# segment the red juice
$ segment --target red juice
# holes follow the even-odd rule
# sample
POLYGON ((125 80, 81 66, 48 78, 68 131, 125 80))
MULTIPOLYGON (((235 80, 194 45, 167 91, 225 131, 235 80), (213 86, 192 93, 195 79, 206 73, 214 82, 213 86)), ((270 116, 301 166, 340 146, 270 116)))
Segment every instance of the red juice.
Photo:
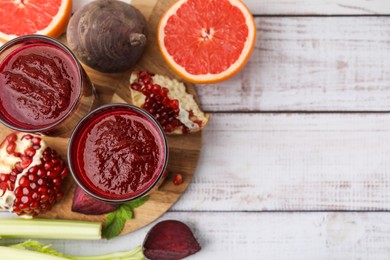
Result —
POLYGON ((72 135, 69 145, 69 161, 72 174, 81 187, 88 193, 100 199, 112 202, 117 202, 130 200, 143 195, 152 189, 161 179, 166 166, 168 153, 165 136, 159 125, 152 117, 142 110, 129 105, 113 104, 94 111, 81 122, 72 135))
POLYGON ((75 104, 80 94, 80 74, 77 69, 77 66, 70 56, 57 47, 47 44, 37 43, 24 46, 11 52, 7 57, 0 65, 0 108, 6 118, 16 126, 24 128, 35 129, 41 129, 56 123, 65 117, 75 104))
POLYGON ((4 45, 0 48, 0 122, 13 129, 24 132, 37 132, 49 135, 67 135, 72 131, 80 119, 96 106, 95 90, 87 75, 71 51, 64 45, 55 39, 39 35, 28 35, 15 38, 4 45))

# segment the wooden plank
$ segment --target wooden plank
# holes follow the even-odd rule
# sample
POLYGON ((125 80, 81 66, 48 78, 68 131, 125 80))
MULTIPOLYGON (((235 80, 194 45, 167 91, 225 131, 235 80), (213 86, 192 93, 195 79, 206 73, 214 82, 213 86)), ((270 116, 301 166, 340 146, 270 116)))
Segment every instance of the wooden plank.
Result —
POLYGON ((390 114, 236 114, 213 114, 209 124, 204 130, 202 151, 198 167, 191 184, 181 199, 172 208, 178 211, 267 211, 356 210, 390 210, 390 114))
POLYGON ((363 0, 289 0, 275 0, 271 1, 263 0, 243 0, 247 5, 253 14, 260 15, 376 15, 374 14, 386 15, 390 14, 390 2, 387 0, 373 0, 369 1, 363 0))
POLYGON ((301 17, 262 17, 256 19, 258 32, 255 49, 246 67, 240 73, 229 80, 215 85, 196 87, 204 109, 208 111, 375 111, 390 110, 390 46, 390 17, 333 17, 323 18, 301 17))
MULTIPOLYGON (((390 4, 388 0, 373 0, 369 1, 363 0, 326 0, 328 1, 320 0, 275 0, 271 1, 261 0, 244 0, 244 1, 253 14, 258 15, 370 15, 377 14, 386 15, 390 14, 390 4)), ((80 0, 76 1, 73 1, 73 10, 76 10, 85 4, 94 0, 80 0)), ((129 3, 131 0, 120 0, 129 3)), ((139 0, 132 0, 137 2, 139 0)))
MULTIPOLYGON (((390 219, 388 213, 237 213, 185 212, 172 212, 167 214, 159 220, 168 219, 176 219, 188 223, 194 231, 202 247, 202 251, 187 259, 300 259, 390 259, 390 219)), ((91 255, 119 251, 129 250, 134 247, 141 244, 147 232, 152 225, 128 235, 109 241, 47 241, 57 249, 68 254, 76 254, 91 255)))

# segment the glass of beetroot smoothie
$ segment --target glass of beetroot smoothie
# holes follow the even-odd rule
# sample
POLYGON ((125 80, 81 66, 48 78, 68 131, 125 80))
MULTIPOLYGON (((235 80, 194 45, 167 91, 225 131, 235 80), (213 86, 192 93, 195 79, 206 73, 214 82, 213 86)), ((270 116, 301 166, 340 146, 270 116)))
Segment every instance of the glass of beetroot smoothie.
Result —
POLYGON ((71 135, 68 150, 68 159, 71 172, 75 180, 82 189, 93 197, 107 202, 116 203, 128 201, 144 195, 160 185, 164 179, 168 158, 168 148, 165 134, 158 122, 148 113, 144 110, 128 104, 109 104, 101 107, 93 111, 80 121, 71 135))
POLYGON ((51 135, 69 135, 79 120, 95 107, 95 90, 84 70, 72 52, 62 43, 52 38, 39 35, 27 35, 11 40, 0 48, 0 122, 13 129, 24 132, 36 132, 51 135))

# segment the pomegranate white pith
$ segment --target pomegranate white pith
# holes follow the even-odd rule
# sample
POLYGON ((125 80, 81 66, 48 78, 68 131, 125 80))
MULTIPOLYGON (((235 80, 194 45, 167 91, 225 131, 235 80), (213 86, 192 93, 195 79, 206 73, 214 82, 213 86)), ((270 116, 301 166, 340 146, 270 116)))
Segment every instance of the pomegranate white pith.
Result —
POLYGON ((167 134, 176 134, 191 133, 199 131, 208 123, 209 116, 201 111, 193 96, 186 92, 186 88, 184 84, 176 80, 160 75, 153 75, 143 71, 141 72, 132 72, 130 79, 130 87, 132 103, 137 106, 143 108, 153 115, 162 126, 164 130, 167 134))
POLYGON ((47 147, 45 143, 40 137, 35 135, 15 132, 9 135, 3 142, 0 147, 0 209, 7 210, 18 215, 24 215, 35 216, 50 209, 63 195, 61 189, 61 185, 63 181, 68 174, 68 169, 64 161, 59 157, 55 151, 47 147))

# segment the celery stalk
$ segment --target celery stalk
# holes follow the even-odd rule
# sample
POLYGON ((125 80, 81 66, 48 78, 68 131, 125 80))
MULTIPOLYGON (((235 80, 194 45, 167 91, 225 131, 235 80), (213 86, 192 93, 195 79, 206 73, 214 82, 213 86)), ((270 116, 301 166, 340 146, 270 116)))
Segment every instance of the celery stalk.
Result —
POLYGON ((42 219, 0 219, 0 238, 29 238, 52 239, 60 239, 67 240, 65 239, 84 240, 96 240, 101 239, 101 222, 92 222, 68 220, 42 219))
POLYGON ((25 259, 32 260, 62 260, 66 259, 68 260, 70 258, 64 258, 62 257, 45 254, 32 251, 15 248, 0 246, 0 253, 1 259, 23 260, 27 260, 25 259))
POLYGON ((5 256, 10 256, 5 259, 26 259, 30 260, 40 259, 44 260, 57 259, 86 260, 145 260, 142 250, 143 247, 139 246, 129 251, 125 251, 101 255, 89 256, 77 256, 65 255, 53 249, 50 244, 44 244, 40 242, 32 240, 29 240, 22 243, 13 245, 6 247, 0 247, 0 256, 3 256, 3 251, 5 256), (28 252, 33 252, 41 254, 43 255, 29 255, 28 256, 28 252), (6 250, 8 247, 19 250, 21 251, 16 251, 6 250), (47 255, 51 256, 55 256, 58 258, 52 258, 44 257, 47 255), (19 257, 20 254, 20 258, 14 258, 17 256, 19 257), (32 257, 37 256, 37 259, 32 257))
POLYGON ((72 259, 77 260, 109 260, 113 259, 120 260, 142 260, 145 258, 144 257, 141 246, 137 246, 137 247, 129 251, 113 253, 109 254, 92 256, 71 256, 72 259))

